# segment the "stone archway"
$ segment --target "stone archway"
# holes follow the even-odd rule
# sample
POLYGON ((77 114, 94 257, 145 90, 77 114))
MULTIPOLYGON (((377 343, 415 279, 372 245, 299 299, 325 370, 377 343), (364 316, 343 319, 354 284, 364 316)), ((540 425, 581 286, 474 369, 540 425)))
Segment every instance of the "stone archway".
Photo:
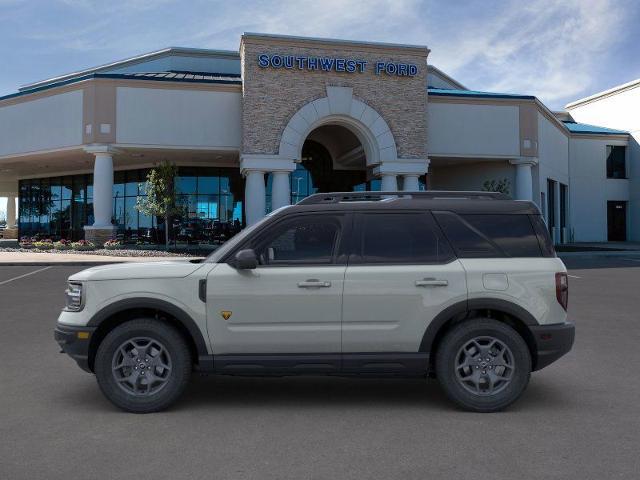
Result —
POLYGON ((387 123, 381 115, 365 103, 353 97, 352 88, 346 87, 326 86, 327 96, 313 101, 306 104, 293 115, 284 129, 281 137, 278 154, 282 158, 300 161, 303 145, 309 134, 314 130, 324 125, 337 125, 347 128, 358 138, 364 149, 367 166, 373 166, 388 162, 397 161, 397 150, 395 140, 387 123))

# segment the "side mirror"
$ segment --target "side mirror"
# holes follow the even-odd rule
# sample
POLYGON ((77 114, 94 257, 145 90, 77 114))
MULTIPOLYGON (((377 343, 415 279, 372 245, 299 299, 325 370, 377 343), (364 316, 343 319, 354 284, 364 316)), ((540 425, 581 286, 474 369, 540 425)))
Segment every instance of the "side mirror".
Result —
POLYGON ((237 252, 234 258, 233 266, 238 269, 241 270, 255 269, 258 265, 258 260, 255 251, 252 249, 245 249, 237 252))

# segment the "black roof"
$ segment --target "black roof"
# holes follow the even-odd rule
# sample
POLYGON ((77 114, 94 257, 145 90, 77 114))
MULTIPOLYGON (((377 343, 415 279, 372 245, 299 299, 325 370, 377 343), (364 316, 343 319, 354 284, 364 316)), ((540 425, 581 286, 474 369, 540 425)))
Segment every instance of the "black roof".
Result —
POLYGON ((286 210, 286 213, 320 211, 356 211, 410 210, 449 211, 457 213, 482 214, 541 214, 534 202, 515 200, 501 193, 485 192, 469 192, 435 191, 431 190, 422 192, 342 192, 314 194, 304 199, 286 210))

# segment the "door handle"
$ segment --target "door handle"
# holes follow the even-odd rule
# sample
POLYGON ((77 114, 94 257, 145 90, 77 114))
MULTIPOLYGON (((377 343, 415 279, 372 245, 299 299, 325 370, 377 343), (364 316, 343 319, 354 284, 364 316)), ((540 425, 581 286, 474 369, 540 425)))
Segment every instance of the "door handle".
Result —
POLYGON ((299 288, 324 288, 331 287, 331 282, 327 281, 322 281, 315 279, 308 279, 308 280, 300 282, 297 284, 299 288))
POLYGON ((416 288, 417 287, 431 287, 448 286, 448 282, 447 280, 431 278, 424 278, 423 280, 419 280, 415 281, 416 288))

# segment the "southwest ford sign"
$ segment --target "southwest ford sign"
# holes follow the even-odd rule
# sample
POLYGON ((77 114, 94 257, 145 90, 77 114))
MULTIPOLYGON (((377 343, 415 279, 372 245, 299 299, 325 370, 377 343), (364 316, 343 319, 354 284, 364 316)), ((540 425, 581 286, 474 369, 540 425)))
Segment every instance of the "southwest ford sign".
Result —
POLYGON ((368 68, 372 68, 376 75, 385 74, 391 76, 404 76, 411 77, 417 74, 417 66, 413 64, 389 62, 377 61, 370 67, 367 61, 362 60, 331 57, 315 57, 273 54, 260 54, 258 57, 258 65, 262 68, 284 69, 314 71, 341 72, 353 74, 360 73, 364 73, 368 68))

